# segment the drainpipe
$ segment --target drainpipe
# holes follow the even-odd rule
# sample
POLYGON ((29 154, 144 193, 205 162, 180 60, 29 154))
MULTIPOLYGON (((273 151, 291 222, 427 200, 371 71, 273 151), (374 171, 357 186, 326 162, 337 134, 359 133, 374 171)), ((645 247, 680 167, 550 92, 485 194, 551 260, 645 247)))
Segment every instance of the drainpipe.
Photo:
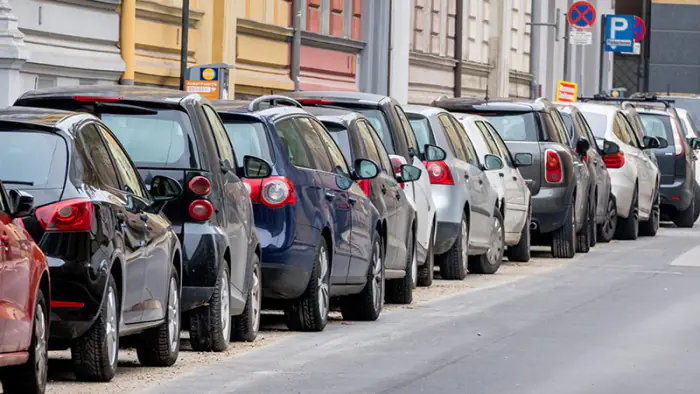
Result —
POLYGON ((125 85, 133 85, 135 77, 135 38, 136 0, 122 0, 121 4, 120 21, 120 45, 121 55, 125 64, 125 70, 120 80, 120 84, 125 85))
POLYGON ((463 26, 464 0, 456 0, 455 41, 455 46, 454 55, 456 61, 454 75, 454 97, 462 97, 462 76, 463 42, 463 26))
POLYGON ((290 63, 291 68, 290 73, 291 78, 294 84, 294 91, 300 91, 300 83, 299 79, 300 73, 300 58, 301 36, 302 12, 302 0, 293 0, 293 33, 291 50, 290 63))
POLYGON ((180 74, 180 90, 185 90, 185 80, 187 79, 188 53, 189 25, 189 10, 190 0, 183 0, 182 8, 181 45, 180 74))
POLYGON ((532 1, 531 6, 531 31, 530 71, 532 74, 532 81, 531 94, 532 98, 537 98, 539 95, 539 80, 538 76, 540 65, 540 39, 541 29, 538 24, 541 23, 540 18, 540 10, 538 5, 539 1, 532 1))

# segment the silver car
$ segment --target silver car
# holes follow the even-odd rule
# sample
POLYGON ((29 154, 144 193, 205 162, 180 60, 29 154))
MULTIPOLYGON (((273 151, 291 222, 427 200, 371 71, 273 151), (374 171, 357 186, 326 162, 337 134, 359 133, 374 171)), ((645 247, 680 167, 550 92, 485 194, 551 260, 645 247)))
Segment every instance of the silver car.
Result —
POLYGON ((507 247, 507 256, 510 261, 527 262, 530 258, 531 193, 518 169, 519 166, 531 165, 533 157, 526 153, 522 153, 517 157, 523 162, 519 165, 515 164, 507 147, 498 133, 488 120, 480 116, 474 115, 457 114, 456 116, 464 127, 480 158, 490 154, 499 156, 505 165, 499 169, 487 170, 486 173, 498 193, 505 225, 505 243, 507 247))
POLYGON ((445 149, 447 156, 444 161, 425 163, 430 180, 432 196, 436 206, 438 226, 434 248, 440 268, 440 274, 443 279, 463 279, 468 272, 491 274, 497 271, 503 259, 505 235, 503 217, 498 205, 498 196, 484 170, 503 167, 500 157, 493 155, 480 156, 484 161, 484 166, 460 123, 448 112, 438 108, 418 106, 406 106, 406 112, 421 149, 428 144, 433 144, 445 149))

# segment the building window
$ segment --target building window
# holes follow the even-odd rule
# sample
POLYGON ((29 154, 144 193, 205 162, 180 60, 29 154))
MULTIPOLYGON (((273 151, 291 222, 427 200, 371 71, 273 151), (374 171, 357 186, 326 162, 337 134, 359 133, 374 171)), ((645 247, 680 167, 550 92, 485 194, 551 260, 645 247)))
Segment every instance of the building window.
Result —
POLYGON ((361 40, 361 30, 360 26, 361 18, 362 0, 306 0, 306 7, 301 11, 304 13, 303 22, 303 28, 307 31, 327 35, 357 40, 361 40))
POLYGON ((45 89, 52 88, 57 86, 57 83, 56 78, 52 77, 44 76, 38 76, 35 81, 35 89, 45 89))

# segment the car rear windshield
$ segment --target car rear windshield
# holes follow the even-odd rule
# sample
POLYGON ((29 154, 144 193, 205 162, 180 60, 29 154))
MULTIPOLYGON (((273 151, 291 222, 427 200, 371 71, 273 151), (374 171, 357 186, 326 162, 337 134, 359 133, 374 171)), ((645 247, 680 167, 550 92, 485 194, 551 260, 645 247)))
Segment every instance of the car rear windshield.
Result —
POLYGON ((177 168, 188 169, 196 166, 195 156, 193 152, 195 142, 191 140, 191 123, 187 114, 178 110, 161 110, 156 114, 150 115, 114 114, 104 113, 100 115, 102 119, 118 138, 137 167, 169 168, 177 168))
POLYGON ((669 115, 654 114, 640 113, 640 117, 644 127, 644 135, 652 137, 663 138, 668 142, 669 146, 674 146, 673 129, 671 123, 671 119, 669 115))
POLYGON ((484 113, 476 113, 485 117, 494 127, 504 141, 538 141, 538 131, 534 112, 522 112, 518 113, 508 112, 482 112, 484 113))
POLYGON ((347 128, 346 128, 339 124, 333 123, 328 123, 324 122, 324 124, 328 130, 329 133, 340 149, 347 162, 348 166, 350 166, 353 159, 352 149, 347 128))
POLYGON ((606 115, 597 113, 582 111, 584 116, 595 136, 600 138, 604 138, 605 136, 608 125, 608 119, 606 115))
POLYGON ((696 98, 680 97, 673 97, 672 100, 675 100, 675 107, 686 109, 689 113, 693 120, 695 124, 700 124, 700 99, 696 98))
POLYGON ((41 189, 55 189, 64 187, 68 159, 67 146, 63 138, 56 134, 38 131, 17 129, 9 131, 0 130, 0 179, 11 188, 17 187, 24 190, 41 189))
POLYGON ((261 122, 251 121, 243 121, 224 120, 224 126, 230 139, 236 155, 236 159, 238 162, 238 166, 243 166, 243 161, 245 156, 253 156, 264 159, 272 164, 274 157, 270 145, 269 138, 264 126, 261 122))
POLYGON ((412 127, 417 140, 420 153, 424 153, 425 145, 428 144, 433 144, 434 140, 428 119, 422 116, 408 115, 409 121, 412 127))

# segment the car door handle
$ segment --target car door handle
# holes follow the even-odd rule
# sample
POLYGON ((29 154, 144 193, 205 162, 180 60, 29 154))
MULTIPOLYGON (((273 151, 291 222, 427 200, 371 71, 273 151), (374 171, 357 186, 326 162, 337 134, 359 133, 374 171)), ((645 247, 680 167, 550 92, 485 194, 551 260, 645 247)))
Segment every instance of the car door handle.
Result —
POLYGON ((502 173, 499 173, 500 178, 501 177, 504 177, 505 176, 504 173, 500 172, 502 173))
POLYGON ((517 177, 515 176, 514 176, 511 178, 515 181, 517 181, 517 177))
POLYGON ((400 192, 396 192, 396 195, 395 193, 397 200, 401 200, 401 194, 400 192))
POLYGON ((481 179, 479 179, 479 184, 482 185, 483 185, 483 180, 481 179))
POLYGON ((468 174, 464 174, 464 177, 467 181, 469 179, 469 175, 468 174))
POLYGON ((336 194, 332 192, 328 191, 326 191, 325 194, 325 198, 330 201, 334 200, 336 196, 336 194))
POLYGON ((348 201, 351 205, 355 205, 357 201, 357 198, 355 196, 349 195, 348 197, 348 201))

